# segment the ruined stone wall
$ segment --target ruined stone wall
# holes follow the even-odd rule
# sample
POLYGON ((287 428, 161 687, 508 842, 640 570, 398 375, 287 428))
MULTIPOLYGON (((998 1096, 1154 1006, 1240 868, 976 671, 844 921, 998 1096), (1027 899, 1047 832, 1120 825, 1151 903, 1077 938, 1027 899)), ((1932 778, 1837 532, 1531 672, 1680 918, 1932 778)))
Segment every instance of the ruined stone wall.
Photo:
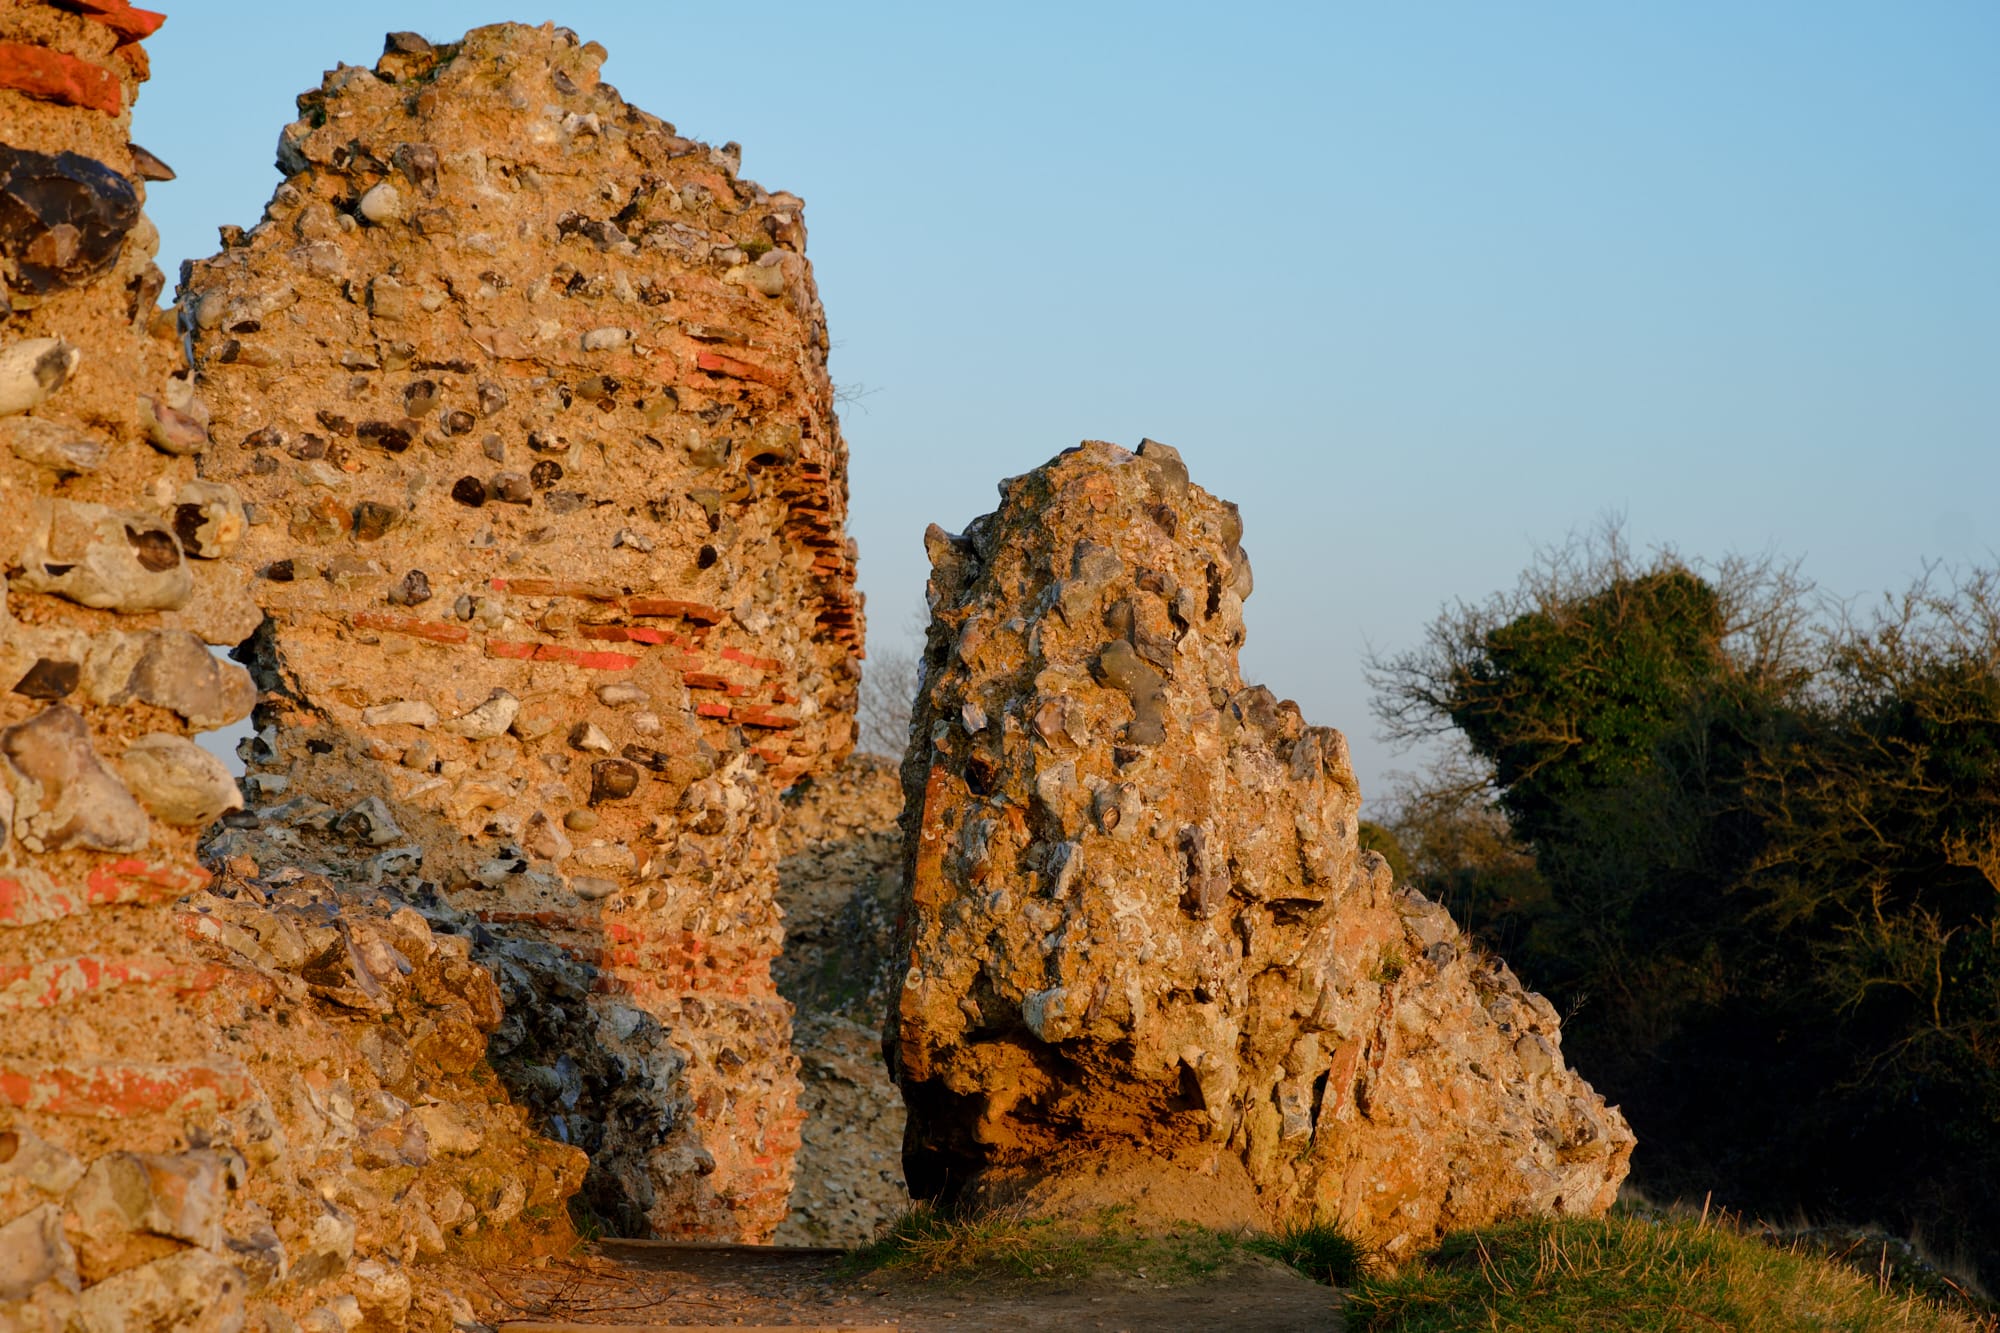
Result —
POLYGON ((902 794, 895 759, 857 752, 837 768, 800 783, 785 793, 779 831, 779 902, 785 917, 785 949, 775 971, 780 991, 794 1005, 793 1048, 799 1059, 805 1119, 789 1214, 774 1238, 779 1244, 858 1245, 872 1240, 910 1205, 900 1163, 904 1123, 902 1099, 883 1063, 879 1032, 900 983, 903 967, 896 958, 895 919, 900 899, 902 794))
POLYGON ((245 499, 243 552, 266 623, 247 656, 261 689, 248 781, 257 825, 222 834, 213 853, 289 863, 383 890, 472 939, 509 1001, 492 1053, 511 1090, 592 1159, 586 1199, 614 1232, 764 1240, 783 1218, 800 1124, 787 1008, 770 977, 781 939, 772 830, 778 792, 851 746, 861 626, 845 517, 845 458, 826 370, 827 331, 805 256, 801 202, 738 177, 737 150, 691 143, 598 80, 603 50, 562 29, 498 25, 444 47, 396 34, 378 65, 332 71, 279 140, 280 184, 262 220, 185 274, 182 312, 214 441, 201 470, 245 499))
POLYGON ((1240 678, 1237 661, 1251 576, 1236 509, 1194 486, 1175 451, 1149 442, 1137 454, 1093 441, 1003 485, 1001 506, 956 537, 934 527, 925 681, 904 769, 909 970, 884 1040, 909 1108, 905 1165, 919 1197, 1026 1197, 1043 1207, 1130 1203, 1158 1217, 1274 1224, 1335 1218, 1394 1260, 1445 1231, 1523 1212, 1597 1213, 1611 1204, 1633 1145, 1623 1119, 1562 1062, 1556 1013, 1457 930, 1444 909, 1392 884, 1385 862, 1356 843, 1360 796, 1342 736, 1240 678))
POLYGON ((141 211, 147 183, 172 173, 130 140, 129 107, 148 66, 140 42, 162 19, 117 0, 0 3, 0 627, 0 1328, 236 1330, 260 1315, 271 1328, 442 1326, 467 1313, 410 1266, 511 1222, 510 1252, 569 1240, 562 1203, 582 1178, 582 1155, 532 1134, 525 1111, 496 1096, 482 1050, 501 1013, 493 979, 467 961, 469 941, 436 938, 421 915, 370 902, 334 916, 328 888, 293 870, 258 879, 246 861, 215 878, 194 857, 196 831, 243 804, 231 775, 188 737, 245 717, 255 696, 249 675, 208 651, 247 638, 260 618, 235 555, 246 515, 231 488, 196 476, 206 414, 188 379, 173 315, 157 310, 156 235, 141 211))

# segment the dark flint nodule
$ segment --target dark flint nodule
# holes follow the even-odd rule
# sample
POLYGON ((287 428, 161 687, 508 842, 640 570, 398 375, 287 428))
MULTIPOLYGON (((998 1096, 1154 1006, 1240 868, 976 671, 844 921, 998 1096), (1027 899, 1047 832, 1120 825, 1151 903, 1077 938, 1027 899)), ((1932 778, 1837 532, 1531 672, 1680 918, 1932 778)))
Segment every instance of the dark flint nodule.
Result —
POLYGON ((0 144, 0 250, 13 264, 12 285, 39 296, 97 278, 115 264, 126 236, 141 216, 138 194, 129 180, 103 163, 72 152, 50 155, 0 144))
POLYGON ((400 516, 398 511, 392 507, 376 501, 361 501, 355 509, 353 531, 357 540, 364 541, 379 540, 394 526, 400 516))
POLYGON ((591 805, 628 798, 636 791, 640 778, 640 770, 636 765, 626 759, 605 759, 594 762, 591 767, 591 791, 588 799, 591 805))
POLYGON ((165 530, 157 528, 140 529, 126 526, 127 541, 134 548, 139 564, 149 572, 163 572, 177 567, 182 561, 181 551, 173 536, 165 530))
POLYGON ((475 476, 463 476, 454 483, 451 492, 452 499, 464 505, 475 508, 483 506, 489 500, 485 483, 475 476))
POLYGON ((14 694, 37 700, 53 700, 65 697, 75 690, 80 681, 80 663, 43 658, 38 660, 12 688, 14 694))
POLYGON ((392 604, 406 606, 418 605, 430 599, 432 591, 426 572, 421 569, 412 569, 405 576, 387 595, 392 604))

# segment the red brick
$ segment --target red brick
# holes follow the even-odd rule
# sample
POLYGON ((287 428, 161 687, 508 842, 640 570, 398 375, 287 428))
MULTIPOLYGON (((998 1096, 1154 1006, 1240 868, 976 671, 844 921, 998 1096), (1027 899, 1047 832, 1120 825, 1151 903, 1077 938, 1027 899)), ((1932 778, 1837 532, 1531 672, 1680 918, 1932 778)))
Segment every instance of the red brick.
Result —
POLYGON ((637 665, 641 659, 630 654, 607 651, 591 651, 546 644, 537 648, 535 656, 536 661, 559 661, 593 670, 620 671, 628 670, 637 665))
POLYGON ((116 75, 101 66, 61 52, 17 42, 0 42, 0 88, 15 90, 32 97, 89 108, 116 115, 123 111, 123 85, 116 75))
POLYGON ((466 627, 379 612, 361 612, 351 617, 354 628, 394 633, 446 644, 462 644, 469 640, 469 631, 466 627))
POLYGON ((675 641, 676 637, 665 631, 653 628, 598 624, 578 625, 578 631, 581 636, 588 639, 611 642, 631 642, 653 645, 663 645, 675 641))
POLYGON ((701 371, 758 382, 774 388, 784 388, 787 381, 786 376, 780 372, 752 362, 710 351, 704 350, 696 355, 696 365, 701 371))
POLYGON ((727 719, 730 715, 730 706, 726 704, 713 702, 706 702, 696 705, 694 712, 699 716, 712 719, 727 719))
POLYGON ((682 676, 683 684, 692 689, 723 692, 733 696, 743 696, 749 693, 748 687, 730 681, 725 677, 714 673, 695 671, 683 671, 682 676))
POLYGON ((210 990, 226 976, 225 969, 210 965, 188 967, 157 955, 110 958, 85 955, 26 964, 0 965, 0 1012, 51 1007, 123 985, 165 983, 183 995, 210 990))
POLYGON ((765 672, 782 670, 782 663, 774 659, 762 658, 733 647, 724 647, 720 653, 721 658, 765 672))
POLYGON ((159 12, 135 8, 126 0, 58 0, 63 7, 80 13, 85 17, 104 24, 129 42, 136 42, 152 35, 164 23, 166 16, 159 12))
POLYGON ((193 865, 151 863, 130 857, 95 865, 82 887, 59 886, 38 870, 21 868, 0 876, 0 926, 24 926, 77 914, 99 905, 131 904, 144 905, 165 901, 195 891, 208 882, 208 873, 193 865))
POLYGON ((244 1073, 206 1064, 157 1064, 130 1062, 77 1062, 73 1063, 0 1066, 0 1103, 30 1112, 111 1119, 179 1110, 210 1101, 222 1110, 233 1107, 252 1097, 255 1087, 244 1073))
POLYGON ((488 657, 506 659, 558 662, 594 670, 618 671, 629 670, 642 660, 633 655, 618 652, 581 650, 560 645, 488 640, 485 650, 488 657))
POLYGON ((724 618, 725 612, 717 608, 694 602, 674 599, 635 597, 627 603, 629 614, 642 617, 676 617, 703 625, 719 624, 724 618))
POLYGON ((744 725, 768 729, 789 729, 799 726, 799 718, 776 713, 754 706, 738 706, 732 713, 733 718, 744 725))

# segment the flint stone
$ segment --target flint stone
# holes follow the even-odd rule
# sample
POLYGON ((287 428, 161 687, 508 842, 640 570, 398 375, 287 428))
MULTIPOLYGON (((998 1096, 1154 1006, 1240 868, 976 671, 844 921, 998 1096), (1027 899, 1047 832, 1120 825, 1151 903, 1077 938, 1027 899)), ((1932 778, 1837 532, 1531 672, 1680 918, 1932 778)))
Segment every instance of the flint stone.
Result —
POLYGON ((80 364, 81 351, 60 339, 45 337, 25 340, 0 347, 0 418, 36 408, 61 389, 80 364))
POLYGON ((32 417, 0 417, 0 437, 17 458, 61 475, 83 474, 95 471, 103 464, 108 451, 103 443, 81 431, 58 422, 32 417))
POLYGON ((380 848, 402 840, 405 835, 396 823, 387 803, 380 796, 368 796, 342 813, 333 823, 333 830, 361 840, 371 846, 380 848))
POLYGON ((422 700, 402 700, 363 708, 361 715, 362 724, 370 727, 404 725, 427 728, 438 724, 439 716, 434 706, 422 700))
POLYGON ((486 702, 462 715, 443 724, 444 731, 475 741, 494 739, 506 733, 520 710, 520 700, 508 690, 500 689, 494 691, 486 702))
POLYGON ((68 1150, 44 1140, 24 1126, 0 1132, 0 1199, 4 1199, 7 1190, 16 1185, 24 1186, 52 1198, 62 1198, 84 1174, 84 1164, 68 1150))
POLYGON ((41 296, 91 281, 114 267, 129 232, 142 218, 137 192, 125 177, 102 162, 69 151, 50 155, 0 144, 0 252, 12 261, 13 279, 20 289, 41 296))
POLYGON ((168 629, 144 636, 142 649, 121 694, 177 713, 197 729, 208 730, 230 725, 249 715, 256 700, 256 691, 247 671, 238 664, 219 661, 193 633, 168 629))
POLYGON ((120 1273, 85 1289, 78 1301, 79 1323, 90 1333, 240 1333, 245 1322, 246 1281, 237 1266, 205 1249, 189 1249, 120 1273))
POLYGON ((0 1306, 37 1299, 39 1293, 76 1289, 78 1282, 76 1255, 65 1235, 62 1208, 46 1203, 0 1226, 0 1306))
POLYGON ((247 524, 243 502, 234 487, 224 483, 197 480, 184 483, 178 491, 172 510, 172 525, 184 551, 189 555, 204 559, 220 559, 231 555, 240 543, 247 524))
POLYGON ((12 693, 36 700, 53 700, 66 697, 77 688, 81 677, 81 666, 77 663, 41 657, 13 686, 12 693))
POLYGON ((149 1257, 160 1248, 145 1239, 156 1236, 207 1249, 221 1246, 226 1178, 221 1158, 213 1151, 199 1150, 176 1154, 113 1152, 96 1159, 68 1198, 72 1236, 85 1277, 93 1281, 130 1266, 130 1257, 149 1257))
POLYGON ((31 852, 49 852, 80 848, 109 852, 129 852, 144 849, 150 836, 145 811, 93 751, 89 731, 80 713, 59 703, 28 720, 0 732, 0 753, 9 762, 15 806, 14 833, 31 852))
POLYGON ((235 780, 223 762, 191 740, 166 733, 148 733, 126 750, 120 765, 130 788, 147 810, 165 823, 183 827, 205 826, 229 810, 242 808, 243 801, 235 780))
POLYGON ((27 546, 18 557, 22 568, 16 585, 25 590, 53 594, 88 607, 121 612, 172 611, 186 606, 195 588, 175 534, 155 517, 90 503, 56 500, 38 504, 27 546))

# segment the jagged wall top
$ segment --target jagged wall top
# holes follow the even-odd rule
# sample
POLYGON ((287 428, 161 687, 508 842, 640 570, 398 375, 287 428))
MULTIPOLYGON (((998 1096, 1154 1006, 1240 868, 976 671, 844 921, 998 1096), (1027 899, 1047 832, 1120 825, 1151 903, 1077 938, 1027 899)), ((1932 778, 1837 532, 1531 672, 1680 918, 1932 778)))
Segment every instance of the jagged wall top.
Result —
MULTIPOLYGON (((689 624, 726 622, 793 641, 799 699, 760 697, 720 706, 713 720, 791 742, 762 748, 782 778, 848 746, 862 627, 852 545, 844 536, 846 458, 827 372, 825 319, 804 253, 802 202, 739 178, 737 148, 709 149, 626 102, 597 76, 605 52, 563 28, 497 24, 443 46, 398 33, 376 67, 331 70, 280 137, 279 167, 288 173, 260 224, 184 275, 201 370, 217 415, 242 436, 221 440, 270 527, 252 534, 251 552, 275 586, 261 594, 267 607, 309 610, 336 579, 350 586, 405 573, 399 515, 420 511, 425 493, 483 510, 490 534, 465 557, 520 590, 557 587, 600 603, 647 592, 686 604, 689 624), (267 336, 309 309, 323 357, 312 363, 267 336), (308 536, 350 539, 348 559, 285 567, 308 536), (282 489, 322 489, 323 522, 276 503, 282 489), (318 283, 339 291, 329 304, 306 290, 318 283), (354 491, 380 490, 357 508, 354 491)), ((389 602, 412 606, 423 598, 391 590, 389 602)))

